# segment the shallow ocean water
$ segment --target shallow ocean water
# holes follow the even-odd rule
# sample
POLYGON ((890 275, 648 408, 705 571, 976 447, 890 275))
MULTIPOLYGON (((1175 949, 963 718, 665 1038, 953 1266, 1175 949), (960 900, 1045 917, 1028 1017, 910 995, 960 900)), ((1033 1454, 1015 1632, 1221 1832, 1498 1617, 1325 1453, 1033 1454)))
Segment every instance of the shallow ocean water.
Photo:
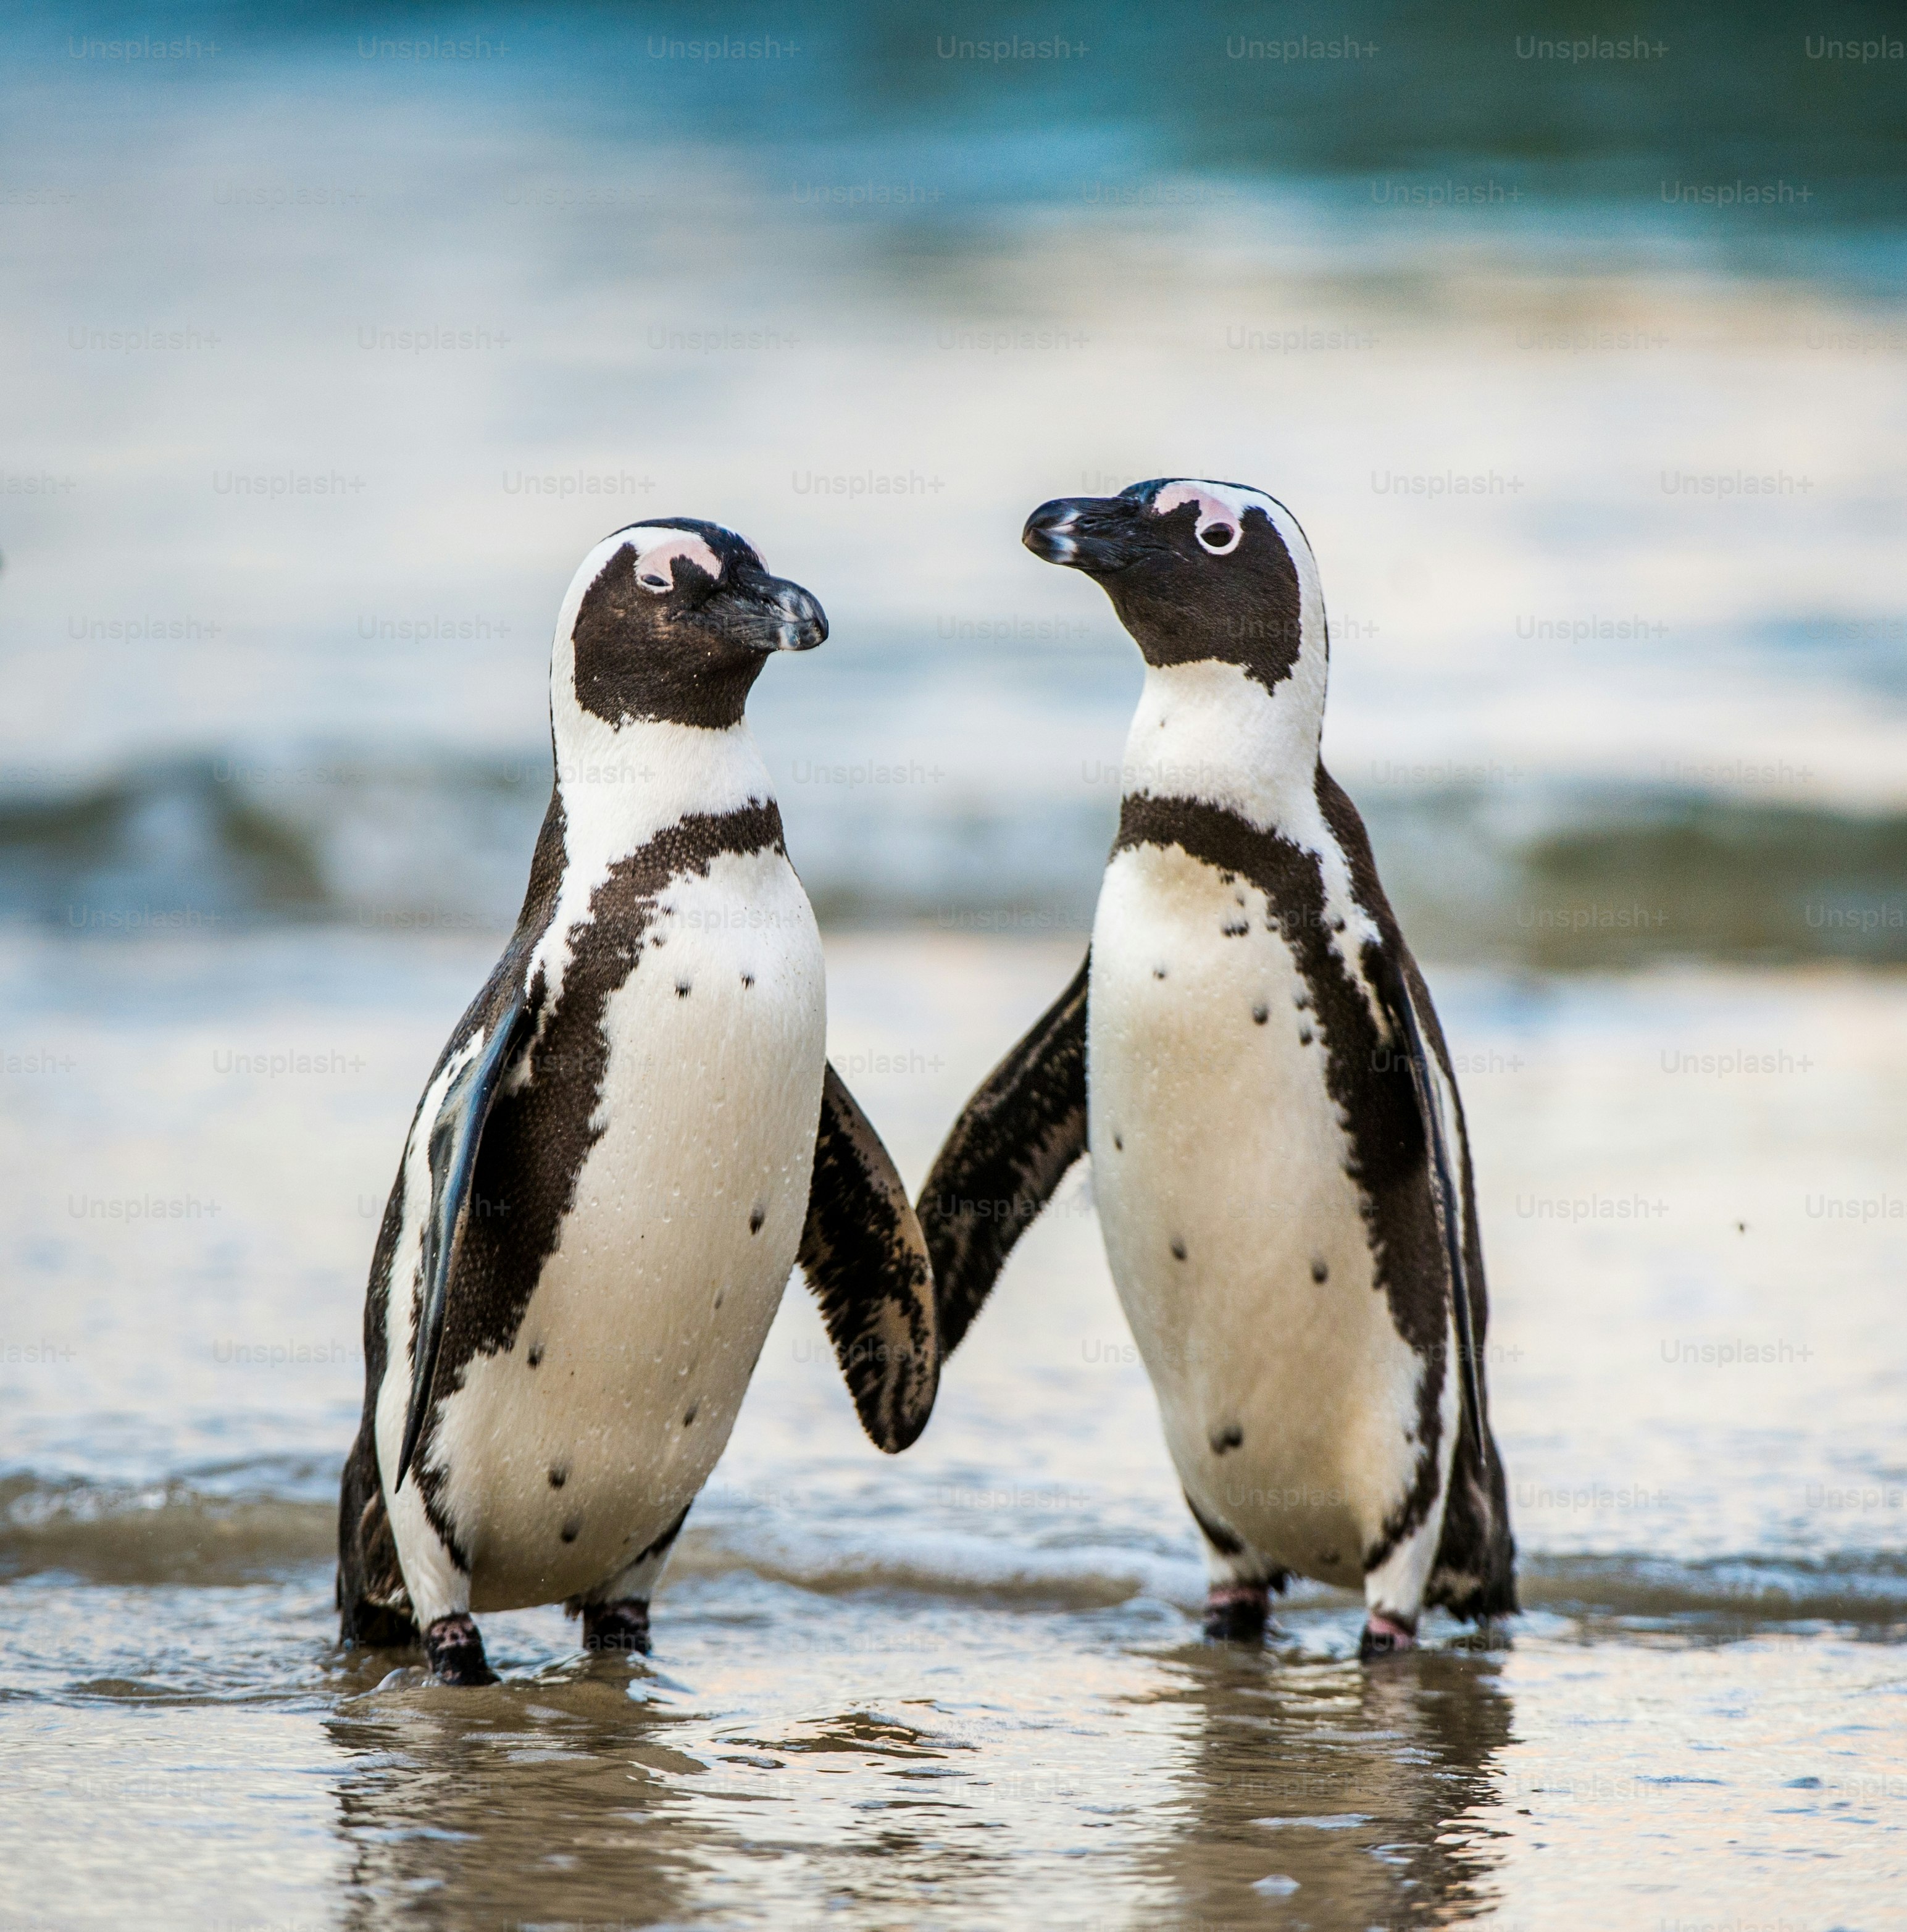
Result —
MULTIPOLYGON (((1907 1893, 1907 1597, 1898 1293, 1907 1222, 1884 1150, 1907 1127, 1907 983, 1882 974, 1714 969, 1549 980, 1432 969, 1474 1124, 1494 1310, 1489 1373, 1522 1556, 1525 1615, 1483 1636, 1433 1618, 1421 1653, 1378 1670, 1357 1665, 1354 1600, 1299 1585, 1262 1654, 1208 1648, 1196 1640, 1201 1566, 1102 1260, 1083 1168, 1023 1244, 913 1451, 890 1461, 862 1438, 811 1305, 792 1286, 733 1438, 658 1600, 651 1660, 586 1662, 557 1610, 486 1620, 502 1684, 478 1693, 431 1688, 405 1659, 337 1652, 329 1594, 335 1478, 360 1397, 356 1328, 373 1226, 416 1089, 495 940, 313 931, 91 944, 16 933, 0 951, 6 1063, 0 1517, 0 1837, 10 1924, 938 1925, 1888 1925, 1907 1893)), ((830 938, 831 1052, 916 1180, 965 1091, 1069 974, 1078 944, 916 934, 830 938)))

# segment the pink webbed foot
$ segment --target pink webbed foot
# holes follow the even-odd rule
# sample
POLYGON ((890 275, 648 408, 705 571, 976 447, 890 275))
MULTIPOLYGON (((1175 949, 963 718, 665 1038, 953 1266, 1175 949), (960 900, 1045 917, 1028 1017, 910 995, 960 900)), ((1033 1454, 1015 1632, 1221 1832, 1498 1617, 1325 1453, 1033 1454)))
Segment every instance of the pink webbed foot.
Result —
POLYGON ((648 1603, 641 1600, 626 1599, 603 1604, 585 1604, 582 1607, 584 1648, 592 1650, 621 1650, 647 1654, 651 1648, 648 1603))
POLYGON ((487 1664, 481 1638, 475 1620, 466 1613, 454 1613, 435 1620, 424 1633, 424 1648, 433 1671, 439 1682, 447 1685, 468 1686, 489 1684, 499 1681, 487 1664))
POLYGON ((1208 1592, 1204 1613, 1204 1635, 1208 1641, 1253 1644, 1262 1641, 1269 1618, 1269 1592, 1263 1586, 1233 1585, 1213 1587, 1208 1592))
POLYGON ((1414 1628, 1378 1611, 1369 1613, 1360 1641, 1359 1654, 1360 1660, 1367 1661, 1379 1657, 1395 1654, 1415 1648, 1414 1628))

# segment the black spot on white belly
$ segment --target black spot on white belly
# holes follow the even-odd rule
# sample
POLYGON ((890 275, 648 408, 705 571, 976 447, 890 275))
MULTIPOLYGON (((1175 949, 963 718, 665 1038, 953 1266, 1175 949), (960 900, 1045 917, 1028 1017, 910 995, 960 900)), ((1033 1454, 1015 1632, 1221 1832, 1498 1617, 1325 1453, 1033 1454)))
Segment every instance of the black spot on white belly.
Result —
POLYGON ((1241 1426, 1234 1422, 1211 1432, 1208 1438, 1212 1451, 1215 1456, 1222 1456, 1231 1450, 1241 1446, 1244 1438, 1241 1426))
POLYGON ((1302 1011, 1309 1008, 1312 1004, 1310 992, 1306 988, 1301 986, 1294 993, 1294 1004, 1296 1008, 1302 1011))
POLYGON ((1123 1136, 1116 1132, 1114 1136, 1114 1145, 1116 1151, 1123 1151, 1123 1136))
POLYGON ((1247 936, 1250 930, 1249 920, 1242 920, 1233 917, 1227 919, 1222 926, 1222 934, 1228 937, 1247 936))
POLYGON ((766 1216, 764 1204, 758 1202, 751 1210, 749 1217, 749 1228, 751 1234, 757 1233, 764 1223, 766 1216))
POLYGON ((714 1307, 718 1310, 721 1306, 725 1291, 718 1291, 714 1298, 714 1307))
POLYGON ((1167 970, 1163 965, 1154 967, 1153 975, 1156 980, 1163 981, 1167 976, 1167 970))
POLYGON ((687 998, 692 990, 692 983, 686 980, 679 980, 676 984, 676 992, 678 998, 687 998))
POLYGON ((1309 1025, 1300 1025, 1298 1035, 1300 1044, 1307 1046, 1312 1043, 1314 1037, 1313 1030, 1309 1025))
POLYGON ((527 1366, 533 1370, 539 1365, 544 1357, 544 1345, 539 1342, 531 1345, 526 1353, 527 1366))
POLYGON ((741 976, 742 983, 745 989, 752 988, 755 982, 755 976, 751 973, 743 973, 741 976))
POLYGON ((1311 1263, 1311 1274, 1314 1282, 1322 1284, 1328 1279, 1328 1264, 1322 1256, 1314 1256, 1311 1263))
POLYGON ((580 1534, 581 1522, 580 1516, 568 1520, 562 1526, 560 1532, 561 1540, 565 1544, 573 1543, 580 1534))
POLYGON ((559 1490, 563 1487, 567 1479, 568 1470, 566 1465, 557 1464, 550 1466, 548 1471, 548 1480, 551 1488, 559 1490))
POLYGON ((1170 1250, 1175 1259, 1183 1262, 1186 1258, 1187 1250, 1186 1244, 1182 1238, 1173 1237, 1170 1243, 1170 1250))
POLYGON ((1266 1024, 1268 1019, 1268 1008, 1264 1004, 1260 1004, 1254 1006, 1252 1011, 1252 1018, 1255 1024, 1261 1025, 1266 1024))
POLYGON ((699 1402, 691 1405, 685 1414, 683 1419, 683 1426, 686 1427, 693 1425, 699 1409, 699 1402))

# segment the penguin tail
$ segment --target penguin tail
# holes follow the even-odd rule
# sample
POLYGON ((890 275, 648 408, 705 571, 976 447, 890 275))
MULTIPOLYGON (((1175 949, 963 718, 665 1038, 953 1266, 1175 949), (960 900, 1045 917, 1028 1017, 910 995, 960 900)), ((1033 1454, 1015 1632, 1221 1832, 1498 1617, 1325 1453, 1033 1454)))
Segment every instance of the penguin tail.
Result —
POLYGON ((1482 1464, 1467 1416, 1453 1461, 1438 1553, 1426 1591, 1426 1602, 1442 1606, 1461 1619, 1475 1622, 1516 1613, 1520 1608, 1516 1588, 1515 1542, 1510 1526, 1505 1474, 1494 1439, 1489 1440, 1487 1465, 1482 1464))
POLYGON ((422 1640, 411 1606, 388 1518, 367 1418, 346 1461, 342 1477, 335 1602, 340 1616, 340 1642, 376 1649, 415 1647, 422 1640))

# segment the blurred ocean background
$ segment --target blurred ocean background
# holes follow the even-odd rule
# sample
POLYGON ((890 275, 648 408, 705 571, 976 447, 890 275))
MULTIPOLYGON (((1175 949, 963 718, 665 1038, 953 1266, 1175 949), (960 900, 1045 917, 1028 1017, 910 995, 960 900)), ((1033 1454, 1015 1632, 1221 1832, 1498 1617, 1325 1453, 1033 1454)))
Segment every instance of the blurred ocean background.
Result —
MULTIPOLYGON (((603 10, 368 14, 321 6, 154 22, 30 11, 5 31, 7 414, 0 623, 10 700, 0 722, 0 904, 46 924, 296 919, 403 926, 508 922, 547 793, 546 644, 575 558, 619 520, 680 512, 727 520, 823 598, 835 629, 826 660, 766 682, 754 706, 805 878, 837 921, 1084 924, 1111 825, 1137 659, 1102 604, 1019 551, 1018 524, 1040 500, 1182 472, 1243 478, 1288 500, 1320 556, 1336 646, 1328 757, 1372 819, 1393 889, 1444 957, 1599 965, 1660 957, 1906 958, 1907 630, 1899 582, 1905 401, 1901 68, 1822 58, 1784 9, 1710 9, 1651 40, 1645 16, 1583 9, 1570 30, 1665 50, 1622 60, 1521 57, 1546 40, 1513 8, 1370 9, 1326 38, 1279 10, 1113 8, 1049 22, 974 7, 904 22, 876 6, 786 18, 603 10), (109 58, 142 34, 217 52, 109 58), (1075 47, 1017 61, 979 49, 1075 47)), ((1825 25, 1884 40, 1887 10, 1850 9, 1825 25)))
POLYGON ((0 1924, 1834 1926, 1900 1924, 1907 1890, 1907 93, 1895 10, 1854 6, 22 8, 0 20, 0 1924), (1137 657, 1102 597, 1018 547, 1033 504, 1147 476, 1229 477, 1288 502, 1312 541, 1333 641, 1327 760, 1363 811, 1457 1052, 1476 1142, 1495 1320, 1489 1367, 1530 1614, 1482 1644, 1438 1625, 1426 1653, 1387 1674, 1354 1661, 1357 1606, 1301 1586, 1264 1658, 1201 1649, 1195 1541, 1099 1250, 1089 1174, 1017 1257, 919 1447, 895 1463, 860 1437, 808 1303, 792 1290, 727 1456, 659 1600, 652 1666, 583 1662, 556 1612, 494 1619, 493 1693, 379 1687, 383 1663, 334 1651, 326 1549, 361 1379, 357 1318, 375 1226, 409 1109, 514 917, 547 787, 550 632, 577 559, 619 524, 670 513, 725 521, 808 586, 833 626, 814 656, 770 665, 750 712, 828 935, 835 1058, 915 1180, 973 1084, 1076 964, 1115 817, 1137 657))

